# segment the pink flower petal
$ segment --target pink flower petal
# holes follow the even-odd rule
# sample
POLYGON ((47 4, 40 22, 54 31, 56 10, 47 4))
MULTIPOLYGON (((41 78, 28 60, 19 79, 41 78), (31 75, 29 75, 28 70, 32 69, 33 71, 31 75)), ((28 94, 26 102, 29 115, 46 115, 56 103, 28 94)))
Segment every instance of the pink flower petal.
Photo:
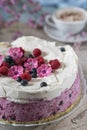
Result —
POLYGON ((38 66, 38 61, 37 60, 32 58, 28 58, 27 61, 26 63, 25 61, 24 67, 28 69, 30 72, 33 68, 37 68, 38 66))
POLYGON ((18 79, 16 78, 23 74, 23 67, 21 66, 12 66, 8 71, 8 76, 12 77, 14 79, 18 79))
POLYGON ((37 73, 39 77, 43 77, 48 76, 51 74, 52 70, 51 66, 48 66, 47 64, 43 64, 37 69, 37 73))
POLYGON ((10 48, 9 51, 10 56, 15 60, 16 60, 22 57, 24 53, 21 49, 19 46, 19 48, 17 47, 13 48, 10 48))

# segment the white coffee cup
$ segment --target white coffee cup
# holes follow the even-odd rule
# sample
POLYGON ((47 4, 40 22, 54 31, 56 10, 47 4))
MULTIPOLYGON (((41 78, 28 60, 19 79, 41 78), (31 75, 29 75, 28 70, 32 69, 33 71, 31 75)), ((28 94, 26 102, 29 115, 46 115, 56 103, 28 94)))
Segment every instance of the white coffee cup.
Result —
POLYGON ((72 8, 67 8, 59 9, 54 12, 53 13, 51 16, 51 17, 53 21, 56 26, 57 29, 58 27, 58 30, 68 34, 75 34, 80 32, 81 31, 82 31, 86 24, 87 20, 87 13, 84 9, 76 7, 70 7, 72 8), (77 14, 77 19, 75 19, 76 17, 77 14), (71 16, 68 15, 72 14, 71 15, 71 16))

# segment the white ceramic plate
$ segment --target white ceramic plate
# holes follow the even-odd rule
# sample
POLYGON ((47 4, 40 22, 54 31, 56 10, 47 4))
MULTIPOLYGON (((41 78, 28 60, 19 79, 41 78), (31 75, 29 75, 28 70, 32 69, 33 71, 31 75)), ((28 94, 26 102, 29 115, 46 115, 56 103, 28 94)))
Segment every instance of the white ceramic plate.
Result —
POLYGON ((49 16, 46 16, 44 28, 44 32, 50 37, 55 40, 62 42, 72 43, 85 42, 87 41, 87 24, 85 27, 82 31, 82 32, 79 33, 72 36, 73 35, 68 35, 64 33, 59 31, 57 27, 56 29, 56 26, 52 20, 51 15, 47 15, 49 16))

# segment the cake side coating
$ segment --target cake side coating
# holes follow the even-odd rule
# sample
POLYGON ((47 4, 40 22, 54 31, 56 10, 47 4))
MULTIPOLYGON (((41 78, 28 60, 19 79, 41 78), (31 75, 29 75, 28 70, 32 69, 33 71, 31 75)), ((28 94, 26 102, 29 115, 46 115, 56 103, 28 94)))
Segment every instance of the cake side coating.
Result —
POLYGON ((7 98, 1 98, 0 101, 0 117, 1 121, 6 121, 10 123, 17 123, 21 124, 22 123, 26 124, 31 123, 37 123, 41 122, 48 121, 58 118, 63 115, 71 111, 79 101, 80 99, 81 89, 80 78, 78 74, 77 77, 75 81, 71 87, 70 89, 67 89, 63 92, 57 97, 51 100, 41 100, 31 101, 30 103, 24 104, 15 103, 11 101, 6 99, 7 98))
POLYGON ((45 60, 58 59, 59 59, 63 66, 50 75, 46 77, 42 78, 39 77, 35 79, 32 79, 29 84, 25 87, 22 86, 17 82, 13 79, 9 77, 0 77, 0 83, 1 81, 0 88, 0 97, 3 97, 15 102, 23 103, 27 103, 32 100, 38 99, 51 100, 54 98, 58 97, 61 93, 67 89, 70 89, 76 78, 78 71, 78 59, 75 53, 71 47, 67 45, 68 46, 64 46, 65 50, 63 53, 60 49, 61 47, 62 46, 57 47, 54 42, 50 42, 34 37, 30 36, 30 37, 27 36, 25 37, 26 36, 19 38, 11 43, 11 47, 21 47, 27 51, 32 52, 35 47, 36 47, 42 50, 43 52, 42 56, 43 55, 45 59, 45 60), (48 86, 44 87, 40 87, 40 83, 45 81, 46 83, 47 81, 48 86))

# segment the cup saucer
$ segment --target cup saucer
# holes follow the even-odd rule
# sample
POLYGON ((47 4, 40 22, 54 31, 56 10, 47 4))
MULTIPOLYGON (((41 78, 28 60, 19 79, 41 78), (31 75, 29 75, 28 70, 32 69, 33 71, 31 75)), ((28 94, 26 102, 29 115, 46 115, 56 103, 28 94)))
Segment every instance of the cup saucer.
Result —
POLYGON ((72 43, 79 42, 86 42, 87 40, 87 24, 85 27, 82 31, 77 34, 73 35, 64 33, 59 30, 56 26, 51 17, 51 15, 47 15, 49 16, 46 16, 44 28, 44 32, 50 37, 55 40, 62 42, 72 43))

